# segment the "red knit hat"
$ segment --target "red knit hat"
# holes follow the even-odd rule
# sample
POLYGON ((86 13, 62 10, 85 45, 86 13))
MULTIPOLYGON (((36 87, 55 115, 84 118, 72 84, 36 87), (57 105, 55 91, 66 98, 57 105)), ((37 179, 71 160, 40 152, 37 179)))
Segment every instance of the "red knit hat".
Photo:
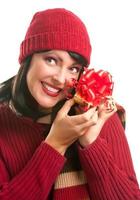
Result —
POLYGON ((47 50, 51 50, 53 49, 70 51, 75 52, 81 55, 87 60, 88 64, 90 63, 91 46, 87 30, 84 24, 80 19, 78 19, 80 18, 70 11, 63 8, 57 8, 53 9, 50 9, 39 12, 38 12, 34 15, 26 34, 24 41, 21 44, 20 48, 19 63, 20 63, 28 56, 36 52, 47 50))

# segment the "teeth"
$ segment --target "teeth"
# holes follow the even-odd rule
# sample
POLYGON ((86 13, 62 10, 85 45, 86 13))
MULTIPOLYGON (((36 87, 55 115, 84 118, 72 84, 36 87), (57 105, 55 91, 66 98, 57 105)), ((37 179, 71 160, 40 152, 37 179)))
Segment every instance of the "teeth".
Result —
POLYGON ((59 90, 51 87, 44 83, 43 82, 44 87, 48 89, 50 92, 54 92, 55 93, 59 92, 59 90))
POLYGON ((52 92, 58 92, 59 90, 53 88, 49 86, 48 85, 47 89, 52 92))

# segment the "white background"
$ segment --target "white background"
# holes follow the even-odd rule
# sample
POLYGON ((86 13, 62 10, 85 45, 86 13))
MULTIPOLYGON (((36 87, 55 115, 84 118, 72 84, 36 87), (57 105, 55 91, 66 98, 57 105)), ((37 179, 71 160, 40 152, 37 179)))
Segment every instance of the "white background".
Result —
POLYGON ((19 50, 19 46, 25 35, 28 26, 34 12, 53 7, 63 7, 73 11, 84 21, 88 29, 90 35, 93 48, 92 55, 91 68, 108 70, 112 74, 115 83, 114 92, 114 99, 125 107, 127 115, 127 122, 126 133, 130 147, 135 169, 140 184, 140 140, 139 142, 140 134, 140 119, 139 115, 140 109, 139 105, 140 99, 139 91, 140 79, 139 71, 140 65, 140 9, 139 0, 73 0, 30 0, 26 1, 12 0, 4 0, 0 5, 0 82, 4 81, 16 73, 19 67, 18 60, 19 50))

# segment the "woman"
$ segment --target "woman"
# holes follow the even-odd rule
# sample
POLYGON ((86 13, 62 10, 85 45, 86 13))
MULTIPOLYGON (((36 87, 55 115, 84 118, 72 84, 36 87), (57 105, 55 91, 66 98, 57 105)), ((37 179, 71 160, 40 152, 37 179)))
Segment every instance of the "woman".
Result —
POLYGON ((85 200, 89 199, 96 200, 133 200, 140 199, 140 193, 123 127, 118 115, 116 107, 109 109, 104 105, 100 105, 98 109, 92 108, 85 112, 76 115, 76 106, 73 99, 66 100, 66 93, 69 85, 73 79, 78 80, 82 72, 84 67, 89 65, 90 61, 91 47, 89 37, 85 26, 81 20, 73 13, 65 9, 59 8, 37 12, 33 17, 28 29, 24 40, 21 44, 19 60, 21 66, 16 76, 1 84, 0 99, 1 102, 0 107, 0 200, 37 200, 62 199, 85 200))

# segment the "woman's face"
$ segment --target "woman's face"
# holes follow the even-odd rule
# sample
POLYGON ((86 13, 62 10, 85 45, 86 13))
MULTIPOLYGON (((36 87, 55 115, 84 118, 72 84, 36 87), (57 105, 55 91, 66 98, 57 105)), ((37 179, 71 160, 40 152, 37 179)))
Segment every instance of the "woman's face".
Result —
POLYGON ((49 51, 40 53, 35 53, 32 58, 29 70, 27 74, 27 82, 28 88, 31 94, 42 108, 51 108, 56 105, 59 101, 65 98, 66 94, 65 94, 67 83, 68 83, 72 82, 72 78, 77 80, 82 66, 76 62, 73 58, 72 59, 68 53, 68 52, 60 50, 53 50, 49 51))

